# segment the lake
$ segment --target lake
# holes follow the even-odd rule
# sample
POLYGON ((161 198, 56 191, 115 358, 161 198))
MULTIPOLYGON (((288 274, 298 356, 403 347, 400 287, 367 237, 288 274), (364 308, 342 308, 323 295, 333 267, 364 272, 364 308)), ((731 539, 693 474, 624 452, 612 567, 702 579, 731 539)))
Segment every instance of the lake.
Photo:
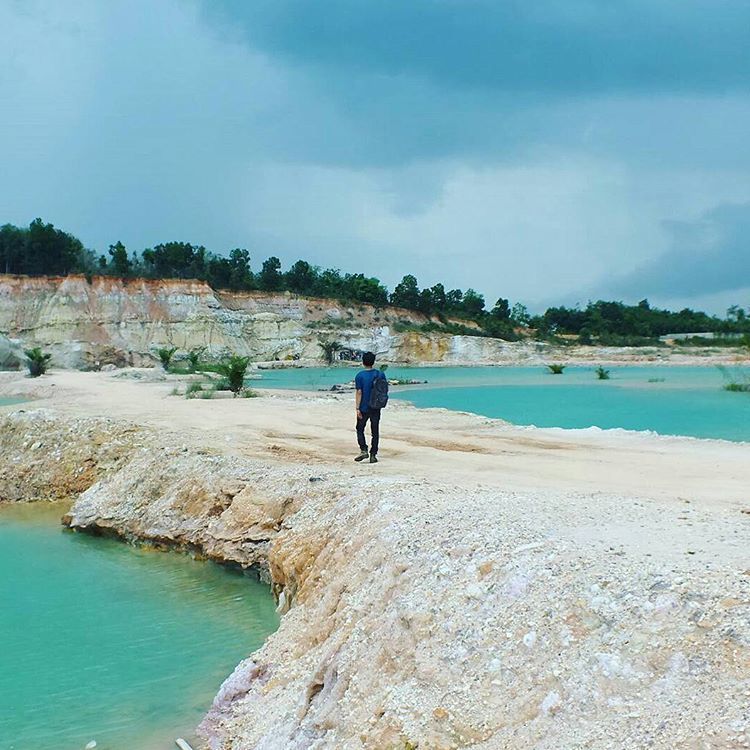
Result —
POLYGON ((223 680, 279 626, 269 587, 248 576, 176 553, 165 553, 63 530, 59 520, 65 508, 41 504, 0 506, 0 750, 79 750, 94 739, 99 750, 173 750, 175 737, 191 738, 223 680))
MULTIPOLYGON (((646 366, 610 367, 610 380, 597 380, 593 366, 567 367, 562 375, 553 375, 541 366, 531 367, 442 367, 436 368, 390 367, 387 372, 393 378, 428 380, 427 386, 410 386, 393 389, 392 398, 409 400, 419 407, 442 407, 502 419, 515 424, 578 429, 597 427, 604 429, 617 428, 705 438, 719 438, 734 441, 750 441, 750 393, 732 393, 721 389, 726 377, 715 367, 684 367, 646 366)), ((357 368, 335 367, 262 371, 262 380, 252 381, 253 387, 312 389, 326 388, 352 379, 357 368)), ((750 368, 742 367, 731 373, 736 377, 750 379, 750 368)))

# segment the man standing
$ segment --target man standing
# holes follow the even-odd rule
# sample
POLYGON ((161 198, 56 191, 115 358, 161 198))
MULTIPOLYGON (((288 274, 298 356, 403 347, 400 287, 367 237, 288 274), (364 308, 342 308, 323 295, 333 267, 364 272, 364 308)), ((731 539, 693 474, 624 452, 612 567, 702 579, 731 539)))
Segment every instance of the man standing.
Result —
POLYGON ((369 463, 376 463, 379 444, 379 427, 381 408, 373 408, 372 394, 375 381, 385 377, 380 370, 374 369, 375 355, 371 352, 364 352, 362 359, 363 369, 355 376, 355 404, 357 420, 356 425, 356 431, 360 452, 355 461, 360 462, 369 458, 369 463), (371 445, 369 453, 364 431, 368 421, 370 422, 371 434, 371 445))

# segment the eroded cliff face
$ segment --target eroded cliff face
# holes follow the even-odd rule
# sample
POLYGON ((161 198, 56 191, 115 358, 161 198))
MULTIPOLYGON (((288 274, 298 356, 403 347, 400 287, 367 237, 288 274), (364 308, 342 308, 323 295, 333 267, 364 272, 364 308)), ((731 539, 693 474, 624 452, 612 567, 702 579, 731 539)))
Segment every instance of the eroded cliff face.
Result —
POLYGON ((203 282, 176 280, 123 280, 107 277, 32 278, 0 275, 0 334, 11 340, 1 348, 39 345, 52 352, 57 366, 87 369, 114 362, 117 366, 150 364, 156 360, 155 350, 161 347, 177 347, 182 353, 195 348, 205 348, 209 356, 219 357, 231 352, 251 356, 254 361, 321 360, 320 340, 334 339, 353 349, 372 350, 391 361, 414 362, 459 362, 468 353, 478 362, 495 360, 505 344, 495 340, 437 334, 395 333, 394 324, 420 324, 428 320, 420 314, 402 310, 374 308, 368 305, 342 306, 331 300, 299 297, 288 293, 216 292, 203 282))

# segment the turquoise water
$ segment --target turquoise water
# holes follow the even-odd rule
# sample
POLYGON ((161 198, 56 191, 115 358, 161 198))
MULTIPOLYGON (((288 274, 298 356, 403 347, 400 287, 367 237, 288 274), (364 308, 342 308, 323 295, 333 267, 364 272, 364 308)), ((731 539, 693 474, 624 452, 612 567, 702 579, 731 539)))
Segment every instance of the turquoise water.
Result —
MULTIPOLYGON (((721 389, 726 379, 716 367, 642 367, 610 367, 610 380, 597 381, 593 367, 568 367, 562 375, 552 375, 544 367, 409 368, 392 366, 388 371, 389 377, 428 380, 427 386, 411 386, 394 389, 393 397, 406 399, 420 407, 442 407, 503 419, 516 424, 544 427, 585 428, 591 427, 654 431, 661 434, 750 441, 750 393, 731 393, 721 389)), ((357 369, 318 368, 310 370, 263 371, 263 379, 253 383, 258 387, 318 389, 350 380, 357 369)), ((739 379, 750 378, 750 368, 744 367, 732 373, 739 379)))
POLYGON ((23 403, 24 399, 18 398, 0 398, 0 406, 3 406, 23 403))
POLYGON ((64 531, 59 524, 61 509, 38 506, 0 506, 0 750, 78 750, 94 739, 99 750, 168 750, 179 735, 189 740, 224 678, 278 626, 270 589, 249 577, 180 555, 130 547, 119 542, 64 531))

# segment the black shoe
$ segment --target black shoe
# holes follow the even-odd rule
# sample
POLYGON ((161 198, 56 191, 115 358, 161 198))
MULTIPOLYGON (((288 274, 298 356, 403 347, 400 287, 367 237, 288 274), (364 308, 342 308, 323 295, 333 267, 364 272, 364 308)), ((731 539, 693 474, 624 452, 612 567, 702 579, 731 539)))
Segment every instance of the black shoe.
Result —
POLYGON ((360 462, 368 458, 369 454, 366 450, 365 451, 361 451, 359 455, 353 459, 357 462, 360 462))
POLYGON ((369 461, 371 463, 377 463, 378 461, 377 456, 374 454, 370 454, 369 461))

